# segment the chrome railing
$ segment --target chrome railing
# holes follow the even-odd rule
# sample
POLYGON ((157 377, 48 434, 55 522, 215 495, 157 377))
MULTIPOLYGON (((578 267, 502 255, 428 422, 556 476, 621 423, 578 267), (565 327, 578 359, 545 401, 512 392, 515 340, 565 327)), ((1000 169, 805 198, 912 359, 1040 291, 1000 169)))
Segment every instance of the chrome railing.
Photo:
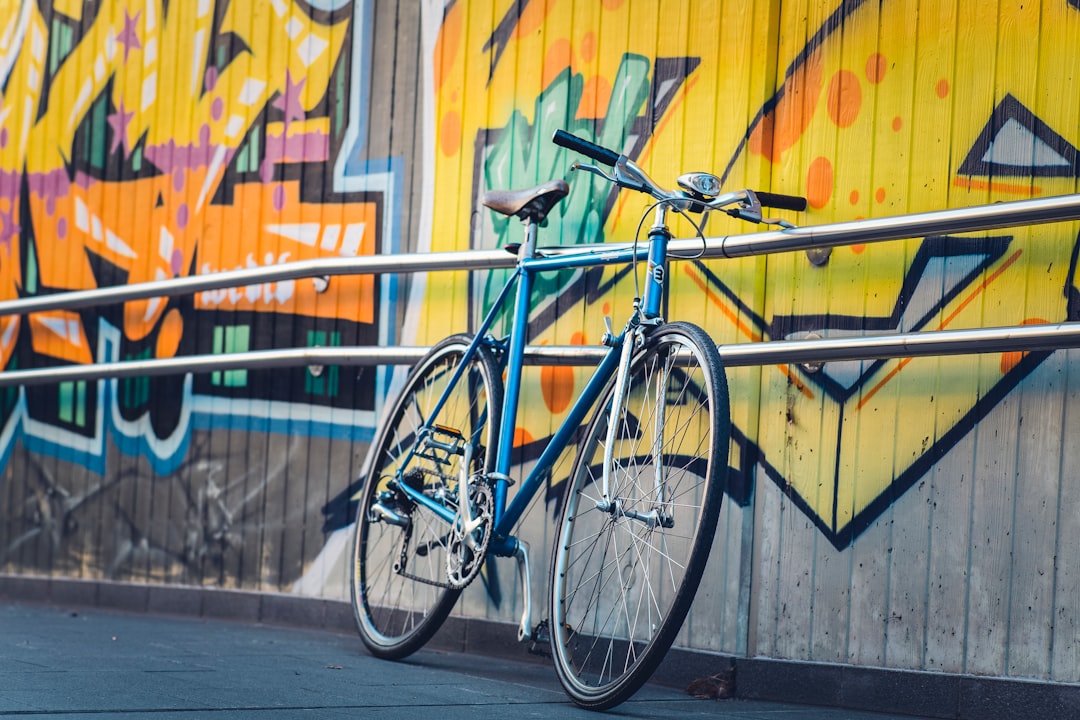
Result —
MULTIPOLYGON (((845 360, 868 360, 904 357, 937 356, 1019 351, 1043 351, 1080 347, 1080 323, 1057 323, 1026 326, 887 334, 853 337, 761 342, 718 346, 721 357, 727 367, 781 364, 811 364, 845 360)), ((16 385, 37 385, 79 380, 149 376, 229 370, 338 365, 344 366, 411 365, 420 360, 429 347, 309 347, 80 365, 0 372, 0 387, 16 385)), ((525 351, 525 365, 572 366, 597 364, 607 351, 601 347, 567 346, 530 346, 525 351)))
MULTIPOLYGON (((937 234, 972 232, 1080 219, 1080 194, 1067 195, 749 234, 709 238, 702 240, 675 240, 668 245, 672 254, 708 258, 737 258, 781 252, 808 251, 858 243, 871 243, 937 234)), ((0 316, 63 309, 67 310, 251 285, 330 276, 512 268, 516 258, 501 250, 492 250, 316 259, 165 280, 0 301, 0 316)), ((1011 327, 881 334, 853 337, 774 341, 721 346, 721 355, 728 366, 801 363, 1040 350, 1080 347, 1080 322, 1011 327)), ((0 386, 43 384, 75 380, 173 374, 242 368, 272 368, 296 366, 413 364, 427 351, 425 347, 312 347, 30 369, 0 372, 0 386)), ((604 349, 575 346, 539 346, 527 349, 526 362, 544 365, 585 365, 596 363, 604 349)), ((619 247, 609 242, 604 248, 619 247)))

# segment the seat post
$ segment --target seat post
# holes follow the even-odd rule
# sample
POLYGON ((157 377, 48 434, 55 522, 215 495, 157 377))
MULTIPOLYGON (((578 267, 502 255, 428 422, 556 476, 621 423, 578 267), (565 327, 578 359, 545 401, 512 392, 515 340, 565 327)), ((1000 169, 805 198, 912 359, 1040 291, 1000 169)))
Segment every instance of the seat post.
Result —
POLYGON ((538 224, 532 216, 528 215, 523 220, 524 229, 523 234, 523 242, 518 252, 518 259, 530 259, 535 257, 538 224))

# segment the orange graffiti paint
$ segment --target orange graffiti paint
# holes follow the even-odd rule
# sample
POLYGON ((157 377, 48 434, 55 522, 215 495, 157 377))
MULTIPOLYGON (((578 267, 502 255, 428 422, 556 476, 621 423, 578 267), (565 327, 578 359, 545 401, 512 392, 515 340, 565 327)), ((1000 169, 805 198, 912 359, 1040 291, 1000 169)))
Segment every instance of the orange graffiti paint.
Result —
POLYGON ((435 92, 438 92, 454 63, 460 46, 462 34, 462 4, 454 4, 445 16, 434 50, 433 72, 435 92))
POLYGON ((573 65, 573 52, 569 40, 562 38, 553 42, 546 53, 541 76, 542 87, 547 88, 561 72, 573 65))
POLYGON ((515 39, 520 39, 538 30, 542 27, 547 16, 555 2, 532 2, 526 4, 524 9, 521 13, 512 36, 515 39))
POLYGON ((89 364, 93 359, 89 343, 77 314, 69 311, 60 310, 35 313, 28 316, 31 329, 31 341, 34 351, 41 355, 46 355, 64 360, 70 363, 89 364))
POLYGON ((867 80, 873 84, 879 84, 884 78, 887 67, 887 62, 885 56, 879 53, 875 53, 870 55, 867 61, 865 71, 867 80))
POLYGON ((590 63, 596 58, 597 48, 597 41, 595 32, 588 32, 582 38, 579 47, 579 55, 582 61, 586 63, 590 63))
MULTIPOLYGON (((541 369, 541 390, 546 405, 551 412, 557 414, 566 410, 574 396, 575 380, 573 367, 546 366, 541 369)), ((571 334, 570 345, 585 345, 587 341, 585 334, 579 330, 571 334)))
POLYGON ((443 117, 439 125, 440 149, 445 156, 451 157, 457 154, 460 149, 461 145, 462 122, 460 114, 455 111, 449 111, 443 117))
POLYGON ((513 440, 513 447, 519 447, 534 442, 535 438, 524 428, 520 427, 516 427, 514 431, 513 440))
POLYGON ((832 78, 829 83, 827 106, 830 117, 837 126, 843 128, 851 126, 858 117, 862 104, 862 92, 857 76, 852 72, 845 70, 840 70, 832 78))
POLYGON ((1028 196, 1035 196, 1043 193, 1042 187, 1034 184, 1006 183, 995 181, 988 181, 974 178, 956 177, 953 181, 953 186, 969 190, 982 191, 989 190, 993 192, 1007 193, 1028 196))
MULTIPOLYGON (((276 185, 246 183, 235 188, 235 206, 212 206, 207 212, 207 226, 200 247, 198 271, 202 274, 256 267, 263 267, 290 261, 332 256, 349 257, 373 255, 376 251, 377 208, 373 203, 359 202, 330 206, 302 201, 298 182, 291 181, 276 185), (264 223, 244 222, 244 208, 265 208, 264 223), (235 242, 235 234, 228 229, 243 226, 251 228, 243 245, 235 242)), ((313 317, 344 317, 357 322, 374 323, 375 285, 374 276, 334 276, 325 291, 313 294, 310 279, 266 283, 229 290, 205 291, 196 295, 196 307, 203 310, 218 309, 275 313, 284 312, 313 317)))
POLYGON ((183 333, 183 319, 178 309, 172 308, 164 318, 158 335, 155 352, 157 358, 168 358, 176 356, 183 333))
POLYGON ((832 200, 834 177, 834 173, 831 161, 827 157, 819 156, 812 161, 807 172, 807 200, 810 206, 815 209, 820 209, 826 206, 832 200))
POLYGON ((544 366, 541 370, 540 376, 542 396, 549 411, 555 414, 562 413, 569 405, 574 393, 574 372, 572 367, 560 366, 544 366))
POLYGON ((604 76, 596 75, 585 81, 581 98, 578 108, 577 117, 581 119, 603 118, 607 114, 612 90, 610 83, 604 76))
MULTIPOLYGON (((1002 376, 1013 370, 1023 359, 1029 353, 1025 351, 1012 351, 1002 353, 1000 365, 1002 376)), ((1040 318, 1028 318, 1023 321, 1022 325, 1038 325, 1047 324, 1047 320, 1040 318)))
POLYGON ((820 55, 814 54, 801 69, 785 81, 784 90, 772 114, 765 116, 751 132, 749 143, 750 152, 764 157, 773 163, 779 160, 781 154, 795 145, 809 126, 816 108, 821 93, 823 72, 820 55))

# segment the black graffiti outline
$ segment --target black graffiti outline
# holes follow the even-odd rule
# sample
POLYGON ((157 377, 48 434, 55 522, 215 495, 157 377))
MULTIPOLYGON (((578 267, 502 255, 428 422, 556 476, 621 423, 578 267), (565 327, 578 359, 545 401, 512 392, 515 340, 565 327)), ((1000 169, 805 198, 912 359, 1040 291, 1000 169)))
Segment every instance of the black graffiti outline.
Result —
MULTIPOLYGON (((896 332, 932 261, 943 258, 982 256, 958 281, 948 288, 928 307, 908 324, 911 329, 922 328, 968 288, 972 283, 1005 255, 1014 238, 1010 235, 989 237, 929 236, 923 239, 904 277, 902 285, 890 313, 878 316, 832 314, 774 315, 768 327, 768 338, 773 339, 785 339, 797 334, 835 330, 870 332, 896 332)), ((818 386, 831 397, 842 403, 859 392, 870 378, 888 361, 878 360, 868 363, 854 384, 846 386, 829 377, 827 373, 807 373, 802 381, 818 386)), ((707 268, 702 271, 709 282, 721 282, 707 268)))
POLYGON ((1029 178, 1036 177, 1080 177, 1080 152, 1034 113, 1011 94, 1007 94, 993 111, 989 120, 975 140, 971 149, 956 172, 961 175, 993 177, 1000 176, 1029 178), (1053 165, 1037 165, 1033 164, 1015 165, 983 160, 999 134, 1009 121, 1016 122, 1060 157, 1065 164, 1053 165))

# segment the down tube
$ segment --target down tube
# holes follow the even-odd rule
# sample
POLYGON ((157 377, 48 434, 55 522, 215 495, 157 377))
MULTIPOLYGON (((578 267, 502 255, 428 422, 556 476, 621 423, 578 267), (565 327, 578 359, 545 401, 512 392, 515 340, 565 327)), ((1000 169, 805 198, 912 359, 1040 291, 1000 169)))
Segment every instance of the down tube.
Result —
MULTIPOLYGON (((496 517, 494 534, 496 538, 508 536, 525 511, 554 462, 565 448, 615 371, 618 365, 621 353, 622 337, 603 359, 579 397, 537 461, 533 469, 516 494, 511 504, 501 515, 496 517)), ((496 514, 502 505, 496 504, 496 514)))

